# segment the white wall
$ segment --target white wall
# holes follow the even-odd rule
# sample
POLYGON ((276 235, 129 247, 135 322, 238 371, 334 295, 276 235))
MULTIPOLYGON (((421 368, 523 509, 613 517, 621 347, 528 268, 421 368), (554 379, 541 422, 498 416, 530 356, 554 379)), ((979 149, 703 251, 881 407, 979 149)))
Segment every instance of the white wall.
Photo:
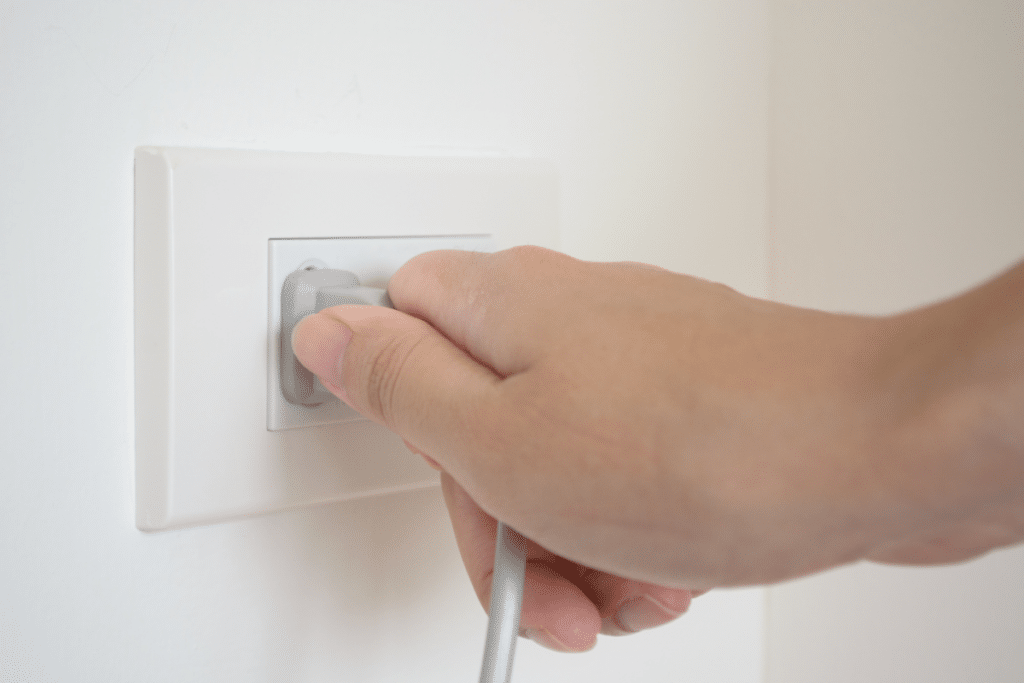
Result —
MULTIPOLYGON (((1024 4, 1003 0, 774 0, 772 7, 772 166, 773 294, 782 300, 831 309, 870 313, 894 311, 943 297, 976 283, 1024 257, 1024 4)), ((909 683, 1024 681, 1024 549, 1016 547, 958 567, 924 569, 857 566, 769 589, 767 641, 768 683, 846 683, 878 681, 909 683)))
MULTIPOLYGON (((296 150, 430 153, 430 149, 487 149, 552 158, 560 167, 564 186, 563 247, 586 258, 645 260, 727 282, 750 293, 764 293, 766 263, 767 37, 766 0, 706 2, 410 1, 226 2, 96 0, 0 4, 0 443, 0 681, 474 681, 485 620, 465 579, 436 490, 305 510, 205 528, 146 536, 133 527, 132 298, 132 149, 145 144, 296 150)), ((759 681, 760 677, 761 591, 733 591, 701 597, 687 618, 653 633, 601 643, 594 653, 574 657, 550 655, 524 643, 518 665, 518 680, 759 681)))

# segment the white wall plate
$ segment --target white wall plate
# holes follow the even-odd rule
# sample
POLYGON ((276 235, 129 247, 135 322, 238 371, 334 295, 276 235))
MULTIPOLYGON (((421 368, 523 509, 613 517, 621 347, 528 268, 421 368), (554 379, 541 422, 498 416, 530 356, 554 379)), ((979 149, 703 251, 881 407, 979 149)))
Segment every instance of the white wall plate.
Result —
POLYGON ((557 182, 553 167, 542 161, 507 158, 431 158, 181 149, 147 147, 136 149, 135 240, 136 525, 143 531, 201 524, 292 507, 435 485, 436 474, 407 452, 397 437, 365 419, 271 432, 267 427, 269 272, 270 239, 492 235, 497 249, 524 243, 557 248, 557 182))

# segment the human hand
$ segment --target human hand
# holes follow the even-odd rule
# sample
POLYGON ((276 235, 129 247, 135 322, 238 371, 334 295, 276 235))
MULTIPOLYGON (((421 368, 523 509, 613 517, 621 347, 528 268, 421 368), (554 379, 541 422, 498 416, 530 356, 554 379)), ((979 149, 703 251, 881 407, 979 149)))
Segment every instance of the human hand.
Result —
MULTIPOLYGON (((413 259, 390 280, 389 292, 397 310, 340 306, 309 317, 297 327, 292 343, 300 360, 355 409, 396 431, 448 474, 443 479, 457 537, 477 593, 485 597, 497 516, 537 543, 532 558, 547 569, 565 565, 552 596, 576 595, 568 606, 543 597, 536 621, 569 648, 580 649, 553 615, 571 615, 586 635, 618 608, 618 597, 663 586, 682 589, 775 582, 869 556, 900 560, 899 545, 930 533, 948 511, 935 503, 936 482, 949 474, 946 460, 923 462, 921 449, 907 448, 907 417, 920 410, 919 395, 892 354, 892 320, 826 314, 751 299, 719 285, 634 264, 589 264, 546 250, 523 248, 490 255, 439 251, 413 259), (619 587, 614 600, 587 591, 581 575, 595 571, 619 587), (628 579, 644 586, 622 588, 628 579)), ((681 591, 676 602, 654 598, 674 611, 686 609, 681 591)), ((526 596, 545 585, 532 573, 526 596)))

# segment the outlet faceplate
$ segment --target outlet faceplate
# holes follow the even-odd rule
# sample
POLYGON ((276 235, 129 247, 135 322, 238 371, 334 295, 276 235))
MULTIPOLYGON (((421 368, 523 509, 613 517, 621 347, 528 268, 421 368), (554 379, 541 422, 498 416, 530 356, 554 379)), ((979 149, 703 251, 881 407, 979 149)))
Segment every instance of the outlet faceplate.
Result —
POLYGON ((348 271, 356 274, 362 286, 386 288, 389 277, 403 264, 417 254, 440 249, 452 249, 489 252, 494 250, 494 240, 488 235, 455 236, 307 239, 269 239, 269 314, 268 339, 267 430, 276 431, 339 423, 362 419, 356 412, 335 398, 317 407, 297 405, 286 400, 281 390, 280 373, 281 346, 286 342, 281 338, 281 294, 284 281, 289 274, 314 259, 322 263, 324 267, 348 271))
MULTIPOLYGON (((550 164, 530 159, 454 157, 436 158, 181 149, 150 147, 135 150, 135 366, 136 524, 143 531, 202 524, 281 509, 436 485, 436 474, 406 450, 398 437, 368 420, 334 422, 301 429, 268 430, 269 281, 268 245, 297 239, 413 237, 491 234, 496 248, 528 243, 557 248, 557 179, 550 164)), ((401 263, 382 263, 361 274, 379 284, 401 263)))

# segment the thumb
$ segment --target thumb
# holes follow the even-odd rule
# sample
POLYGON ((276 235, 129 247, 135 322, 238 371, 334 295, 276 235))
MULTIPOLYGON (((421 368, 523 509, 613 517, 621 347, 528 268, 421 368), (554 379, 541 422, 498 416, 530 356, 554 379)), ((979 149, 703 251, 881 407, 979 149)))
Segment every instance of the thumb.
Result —
POLYGON ((292 338, 292 346, 298 360, 319 378, 326 387, 363 415, 385 426, 432 455, 443 464, 453 449, 471 452, 475 444, 466 442, 489 422, 488 415, 495 415, 500 377, 477 362, 426 322, 393 309, 370 306, 343 305, 330 308, 306 317, 296 326, 292 338))

